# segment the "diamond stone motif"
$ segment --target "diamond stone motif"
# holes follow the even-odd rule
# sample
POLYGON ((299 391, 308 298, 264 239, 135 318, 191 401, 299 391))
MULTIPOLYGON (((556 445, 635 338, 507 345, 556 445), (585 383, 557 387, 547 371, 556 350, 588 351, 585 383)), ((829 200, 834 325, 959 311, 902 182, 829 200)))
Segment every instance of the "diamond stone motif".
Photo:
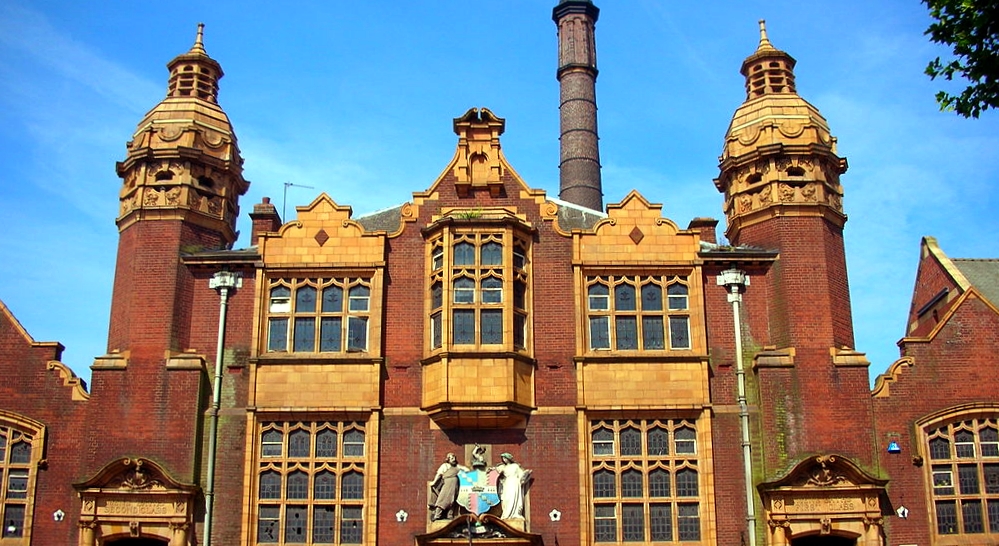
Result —
POLYGON ((322 246, 329 240, 329 236, 324 229, 320 229, 314 237, 317 243, 322 246))
POLYGON ((644 237, 644 233, 636 226, 630 233, 629 236, 636 245, 639 244, 644 237))

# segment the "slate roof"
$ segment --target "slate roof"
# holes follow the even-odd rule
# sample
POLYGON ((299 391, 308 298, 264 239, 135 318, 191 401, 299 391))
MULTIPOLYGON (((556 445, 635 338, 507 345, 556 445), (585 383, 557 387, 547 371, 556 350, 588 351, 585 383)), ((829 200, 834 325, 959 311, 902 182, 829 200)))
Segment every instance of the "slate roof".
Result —
POLYGON ((952 259, 953 263, 975 288, 994 305, 999 306, 999 259, 952 259))
MULTIPOLYGON (((559 226, 566 231, 577 229, 589 230, 601 219, 606 218, 606 214, 556 199, 549 199, 558 205, 559 226)), ((401 210, 404 204, 399 205, 354 218, 359 223, 368 231, 384 231, 392 234, 399 229, 401 222, 401 210)))
POLYGON ((384 231, 388 233, 393 233, 397 231, 401 224, 401 210, 405 204, 401 204, 389 208, 367 214, 353 219, 363 226, 365 230, 369 232, 378 231, 384 231))
POLYGON ((548 199, 558 205, 558 223, 560 228, 566 231, 570 231, 576 229, 589 230, 600 220, 608 216, 604 213, 600 212, 584 207, 554 198, 548 199))

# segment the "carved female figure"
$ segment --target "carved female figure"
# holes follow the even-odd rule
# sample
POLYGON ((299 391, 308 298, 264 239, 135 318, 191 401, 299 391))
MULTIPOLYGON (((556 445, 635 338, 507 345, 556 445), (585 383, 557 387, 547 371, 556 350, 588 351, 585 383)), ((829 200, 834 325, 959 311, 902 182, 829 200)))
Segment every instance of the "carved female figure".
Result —
POLYGON ((515 462, 511 453, 502 453, 501 457, 502 463, 495 467, 500 476, 500 496, 502 511, 501 519, 524 519, 524 500, 528 484, 532 471, 523 468, 520 464, 515 462))

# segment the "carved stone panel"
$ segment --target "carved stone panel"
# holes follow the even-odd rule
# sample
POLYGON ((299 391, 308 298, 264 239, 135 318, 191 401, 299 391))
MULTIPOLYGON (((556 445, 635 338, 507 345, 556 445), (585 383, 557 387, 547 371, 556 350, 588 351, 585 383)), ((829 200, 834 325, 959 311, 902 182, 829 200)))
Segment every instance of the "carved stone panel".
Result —
POLYGON ((886 498, 884 487, 888 482, 869 475, 845 457, 834 455, 812 456, 801 462, 781 479, 759 485, 770 535, 767 544, 787 546, 795 538, 813 535, 833 535, 857 540, 858 546, 883 546, 883 524, 881 498, 886 498))

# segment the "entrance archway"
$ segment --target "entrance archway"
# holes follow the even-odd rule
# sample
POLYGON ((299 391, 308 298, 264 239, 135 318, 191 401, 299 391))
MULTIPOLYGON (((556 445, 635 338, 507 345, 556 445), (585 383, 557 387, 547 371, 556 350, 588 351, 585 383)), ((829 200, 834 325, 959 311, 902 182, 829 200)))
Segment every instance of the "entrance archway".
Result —
POLYGON ((79 546, 186 546, 189 542, 189 534, 193 529, 192 515, 197 486, 178 482, 152 460, 138 458, 123 458, 111 462, 89 480, 74 485, 82 500, 79 525, 80 529, 79 546))
POLYGON ((887 481, 868 474, 846 457, 831 454, 812 456, 800 462, 786 475, 776 481, 763 483, 758 486, 763 502, 770 534, 766 542, 773 546, 885 546, 883 530, 883 514, 890 513, 885 488, 887 481))
POLYGON ((857 546, 856 539, 832 536, 812 535, 791 540, 791 546, 857 546))

